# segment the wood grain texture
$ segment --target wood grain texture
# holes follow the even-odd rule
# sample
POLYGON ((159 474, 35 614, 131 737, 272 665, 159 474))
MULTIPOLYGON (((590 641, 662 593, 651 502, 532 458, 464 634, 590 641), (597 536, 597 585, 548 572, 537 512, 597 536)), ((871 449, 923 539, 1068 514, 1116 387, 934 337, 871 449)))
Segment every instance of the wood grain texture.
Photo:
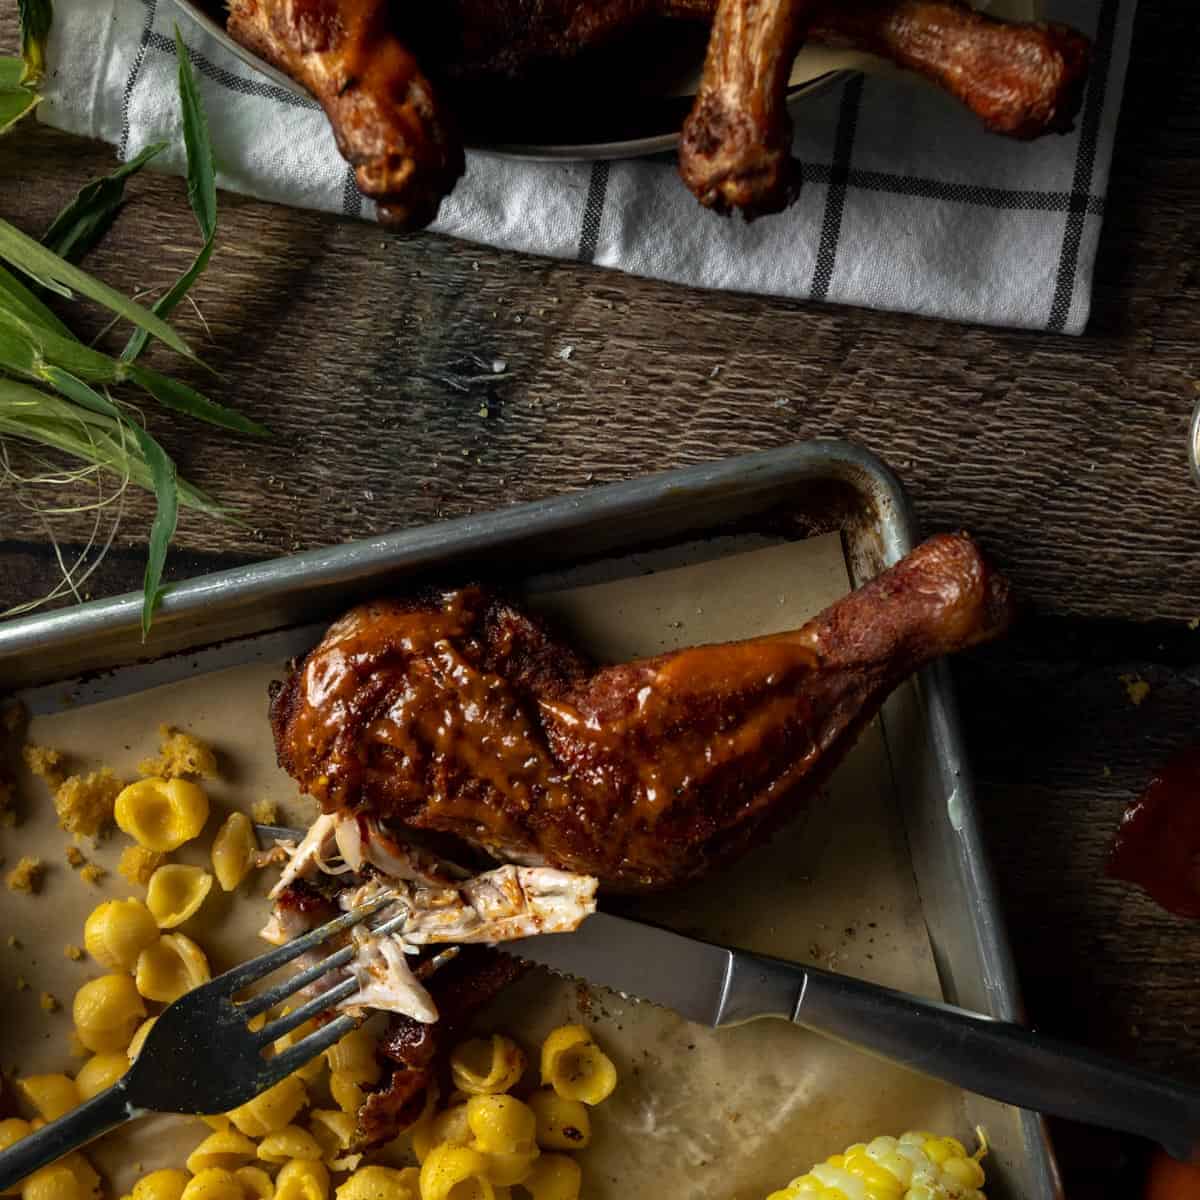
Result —
MULTIPOLYGON (((218 253, 194 293, 200 313, 181 312, 180 323, 219 375, 204 386, 274 428, 277 437, 261 447, 152 412, 151 421, 189 476, 238 507, 245 527, 185 516, 169 568, 174 577, 816 436, 848 436, 882 455, 903 475, 926 527, 968 527, 986 541, 1026 599, 1030 614, 1007 644, 969 657, 957 670, 988 835, 1031 1013, 1040 1024, 1200 1080, 1194 964, 1200 960, 1200 924, 1175 921, 1130 888, 1104 880, 1102 864, 1121 809, 1173 747, 1195 738, 1200 636, 1183 623, 1200 613, 1200 493, 1188 475, 1184 435, 1200 383, 1200 78, 1190 6, 1142 0, 1097 269, 1092 322, 1082 339, 938 323, 897 315, 696 291, 424 236, 397 238, 371 226, 222 195, 218 253), (1150 698, 1133 708, 1118 677, 1132 672, 1151 682, 1150 698)), ((89 266, 127 291, 165 288, 194 253, 196 235, 179 180, 148 175, 134 182, 130 207, 89 266)), ((0 212, 36 233, 84 178, 111 165, 112 151, 27 124, 0 143, 0 212)), ((43 526, 8 489, 0 493, 0 608, 41 594, 56 575, 43 526)), ((1063 1141, 1075 1195, 1131 1196, 1138 1149, 1068 1130, 1063 1141), (1084 1154, 1098 1151, 1100 1169, 1084 1170, 1084 1154)), ((118 543, 87 589, 104 595, 138 586, 149 504, 130 495, 118 543)), ((54 524, 68 548, 87 534, 82 518, 54 524)), ((15 18, 0 13, 0 43, 15 44, 15 18)))

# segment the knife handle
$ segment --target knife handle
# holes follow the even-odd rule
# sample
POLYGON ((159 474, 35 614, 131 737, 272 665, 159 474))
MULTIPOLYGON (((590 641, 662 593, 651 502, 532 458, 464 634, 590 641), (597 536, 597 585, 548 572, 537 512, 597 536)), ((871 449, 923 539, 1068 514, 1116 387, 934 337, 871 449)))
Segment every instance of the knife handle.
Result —
POLYGON ((1146 1137, 1182 1161, 1200 1162, 1200 1090, 1085 1048, 1045 1036, 1020 1025, 983 1016, 947 1004, 925 1000, 842 975, 764 957, 733 952, 721 1024, 733 1024, 763 1016, 777 1016, 862 1049, 907 1068, 1009 1104, 1146 1137))

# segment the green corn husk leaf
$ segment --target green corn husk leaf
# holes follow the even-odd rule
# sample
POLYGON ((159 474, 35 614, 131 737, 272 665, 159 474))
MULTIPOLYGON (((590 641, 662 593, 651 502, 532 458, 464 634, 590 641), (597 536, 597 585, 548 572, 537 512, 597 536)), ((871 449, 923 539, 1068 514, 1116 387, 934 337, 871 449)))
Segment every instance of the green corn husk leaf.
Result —
POLYGON ((44 366, 49 365, 59 367, 90 382, 103 383, 120 383, 128 376, 128 366, 67 336, 48 328, 25 321, 7 308, 0 306, 0 367, 35 380, 44 377, 44 366), (24 343, 24 351, 14 343, 24 343))
POLYGON ((28 288, 4 267, 0 265, 0 305, 30 324, 42 326, 65 337, 73 336, 65 325, 41 300, 32 290, 28 288))
POLYGON ((26 64, 22 58, 0 57, 0 135, 6 133, 14 124, 31 111, 40 102, 40 97, 23 83, 26 75, 26 64))
MULTIPOLYGON (((204 240, 201 249, 189 267, 168 291, 152 307, 156 314, 165 317, 174 309, 206 267, 213 251, 217 227, 217 204, 215 178, 215 163, 207 119, 187 50, 178 26, 175 26, 175 40, 178 63, 178 83, 182 113, 182 123, 187 162, 187 187, 189 202, 204 240)), ((134 330, 121 356, 125 361, 134 361, 143 350, 148 339, 145 330, 134 330)))
POLYGON ((162 575, 168 549, 176 528, 179 502, 176 466, 162 447, 148 432, 126 417, 117 406, 79 379, 55 367, 47 367, 44 373, 47 380, 62 395, 84 408, 113 418, 124 423, 134 438, 149 470, 156 501, 156 510, 149 537, 147 559, 143 583, 142 636, 144 640, 148 634, 154 614, 163 594, 162 575))
POLYGON ((233 409, 213 401, 184 383, 141 365, 128 364, 129 378, 136 383, 166 407, 214 425, 240 433, 257 436, 270 436, 270 430, 233 409))
POLYGON ((21 37, 21 53, 24 65, 23 82, 36 81, 45 73, 45 46, 52 22, 52 0, 17 0, 21 37))
POLYGON ((76 262, 98 243, 111 226, 124 203, 124 190, 126 181, 166 148, 167 143, 159 142, 146 147, 137 155, 108 174, 87 183, 53 221, 41 239, 43 245, 69 262, 76 262))
POLYGON ((245 434, 264 436, 270 433, 266 428, 232 409, 211 400, 189 386, 148 367, 118 360, 84 345, 71 337, 26 320, 0 304, 0 368, 36 382, 47 379, 47 367, 60 368, 86 382, 98 384, 118 384, 128 380, 135 383, 165 406, 211 424, 245 434))
POLYGON ((74 290, 101 304, 116 314, 125 318, 188 358, 196 357, 179 334, 158 316, 77 267, 67 262, 0 217, 0 258, 37 282, 69 296, 74 290))
MULTIPOLYGON (((17 381, 0 377, 0 436, 13 436, 59 451, 86 462, 106 468, 148 490, 153 490, 151 473, 134 440, 116 419, 69 402, 54 394, 17 381)), ((180 504, 215 517, 228 518, 227 510, 211 496, 183 478, 178 478, 180 504)))

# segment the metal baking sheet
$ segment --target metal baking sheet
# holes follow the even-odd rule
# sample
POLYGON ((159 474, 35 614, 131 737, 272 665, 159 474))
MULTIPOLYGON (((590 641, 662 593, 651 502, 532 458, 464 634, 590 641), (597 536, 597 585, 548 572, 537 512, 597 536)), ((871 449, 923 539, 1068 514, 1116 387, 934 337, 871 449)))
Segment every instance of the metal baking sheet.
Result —
MULTIPOLYGON (((131 685, 139 688, 307 647, 317 636, 324 620, 364 595, 435 574, 439 579, 492 574, 550 579, 570 566, 572 583, 587 582, 589 561, 602 579, 604 559, 751 531, 782 539, 839 531, 852 583, 860 584, 903 555, 915 542, 915 523, 899 482, 876 458, 843 442, 814 443, 687 469, 221 573, 172 587, 146 644, 139 639, 140 596, 127 596, 0 625, 0 692, 21 691, 36 712, 102 698, 131 685)), ((981 843, 946 670, 939 665, 896 693, 884 708, 883 728, 924 913, 944 993, 953 1001, 1004 1019, 1020 1015, 1014 973, 981 843)), ((968 1118, 986 1126, 995 1151, 990 1164, 994 1195, 1049 1200, 1062 1196, 1052 1155, 1040 1118, 968 1096, 968 1118)))

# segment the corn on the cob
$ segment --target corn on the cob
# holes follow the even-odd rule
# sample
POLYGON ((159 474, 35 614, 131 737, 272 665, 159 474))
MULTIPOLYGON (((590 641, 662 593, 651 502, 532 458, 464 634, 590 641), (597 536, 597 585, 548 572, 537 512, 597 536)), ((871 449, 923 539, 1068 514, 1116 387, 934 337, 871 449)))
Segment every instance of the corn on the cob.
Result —
POLYGON ((985 1200, 982 1190, 986 1178, 979 1161, 986 1151, 986 1142, 973 1157, 958 1140, 921 1131, 910 1131, 899 1137, 878 1137, 869 1143, 856 1143, 770 1195, 766 1200, 985 1200))

